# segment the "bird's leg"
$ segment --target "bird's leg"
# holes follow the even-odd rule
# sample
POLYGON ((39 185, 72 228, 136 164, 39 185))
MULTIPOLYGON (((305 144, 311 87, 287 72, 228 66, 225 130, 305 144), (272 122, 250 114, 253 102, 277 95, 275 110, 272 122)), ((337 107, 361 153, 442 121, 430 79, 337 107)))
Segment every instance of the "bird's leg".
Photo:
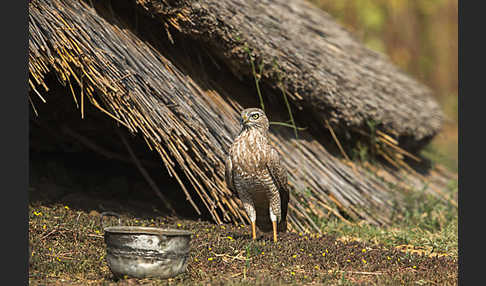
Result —
POLYGON ((276 221, 272 221, 273 231, 273 237, 275 244, 277 241, 277 223, 276 221))
POLYGON ((272 223, 273 231, 273 236, 274 242, 277 242, 277 217, 273 212, 271 206, 270 208, 270 219, 272 223))
POLYGON ((277 222, 281 220, 280 197, 277 189, 272 192, 271 190, 268 197, 270 202, 269 207, 270 221, 271 219, 273 230, 273 236, 274 242, 277 242, 277 222))
POLYGON ((252 239, 255 240, 256 240, 256 222, 254 221, 251 222, 252 232, 252 239))
POLYGON ((246 192, 240 192, 239 195, 246 212, 248 215, 251 223, 252 231, 252 239, 255 240, 256 238, 256 209, 255 211, 254 203, 250 195, 246 192))

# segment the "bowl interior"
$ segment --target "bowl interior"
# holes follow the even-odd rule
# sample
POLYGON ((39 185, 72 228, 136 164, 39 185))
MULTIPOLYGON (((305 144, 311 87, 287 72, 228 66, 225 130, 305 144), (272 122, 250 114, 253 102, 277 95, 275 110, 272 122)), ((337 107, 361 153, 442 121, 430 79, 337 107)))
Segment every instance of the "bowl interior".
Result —
POLYGON ((105 232, 113 233, 136 234, 150 234, 170 236, 189 236, 193 234, 192 232, 184 230, 165 228, 148 227, 134 226, 112 226, 104 228, 105 232))

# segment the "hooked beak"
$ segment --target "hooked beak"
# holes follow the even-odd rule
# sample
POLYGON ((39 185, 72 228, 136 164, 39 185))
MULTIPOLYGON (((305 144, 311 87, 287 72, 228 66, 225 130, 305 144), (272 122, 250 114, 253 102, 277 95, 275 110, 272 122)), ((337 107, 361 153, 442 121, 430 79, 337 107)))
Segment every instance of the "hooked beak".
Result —
POLYGON ((244 125, 249 121, 249 119, 247 115, 245 113, 243 116, 242 114, 241 124, 244 125))

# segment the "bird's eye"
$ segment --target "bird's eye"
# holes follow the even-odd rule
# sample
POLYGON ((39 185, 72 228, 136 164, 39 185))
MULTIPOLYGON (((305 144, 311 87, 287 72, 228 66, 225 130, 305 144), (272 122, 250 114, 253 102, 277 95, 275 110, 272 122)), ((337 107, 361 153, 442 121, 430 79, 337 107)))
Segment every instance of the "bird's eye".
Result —
POLYGON ((259 114, 257 113, 255 113, 251 115, 251 118, 255 120, 259 118, 259 114))

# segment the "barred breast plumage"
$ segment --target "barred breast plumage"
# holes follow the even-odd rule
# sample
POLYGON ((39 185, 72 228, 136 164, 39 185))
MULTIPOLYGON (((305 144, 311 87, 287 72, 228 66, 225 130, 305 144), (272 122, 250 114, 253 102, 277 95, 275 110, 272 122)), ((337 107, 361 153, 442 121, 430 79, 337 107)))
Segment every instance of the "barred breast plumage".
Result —
POLYGON ((286 219, 289 194, 286 169, 281 164, 279 154, 268 142, 268 120, 262 110, 255 108, 243 110, 241 114, 242 122, 242 129, 230 148, 226 163, 226 181, 229 188, 237 192, 250 219, 252 226, 253 238, 255 238, 255 225, 263 232, 274 231, 274 240, 276 240, 276 231, 285 232, 287 224, 286 219))

